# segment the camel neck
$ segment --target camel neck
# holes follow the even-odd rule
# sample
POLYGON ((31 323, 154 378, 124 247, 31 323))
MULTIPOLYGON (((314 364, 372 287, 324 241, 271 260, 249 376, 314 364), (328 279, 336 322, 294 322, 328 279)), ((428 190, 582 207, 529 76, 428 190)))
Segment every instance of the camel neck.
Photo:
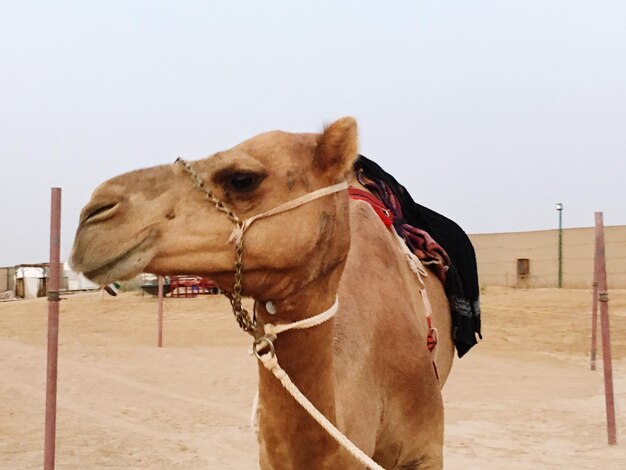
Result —
MULTIPOLYGON (((260 440, 274 468, 325 468, 331 463, 335 463, 338 445, 284 389, 280 382, 259 363, 260 440)), ((335 407, 333 345, 334 318, 324 323, 308 329, 287 331, 280 334, 274 343, 277 358, 282 367, 305 396, 331 421, 335 423, 335 407)), ((264 305, 257 304, 257 313, 261 322, 268 323, 293 322, 316 315, 327 309, 334 303, 341 269, 311 284, 297 294, 276 303, 277 314, 269 315, 264 305)))

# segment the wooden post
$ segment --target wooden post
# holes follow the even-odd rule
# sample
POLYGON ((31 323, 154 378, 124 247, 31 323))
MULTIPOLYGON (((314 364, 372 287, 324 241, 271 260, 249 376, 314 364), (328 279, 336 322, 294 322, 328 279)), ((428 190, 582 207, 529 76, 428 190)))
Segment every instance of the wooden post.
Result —
POLYGON ((157 345, 159 348, 162 347, 163 333, 163 287, 164 282, 163 281, 163 277, 159 275, 158 278, 158 330, 157 345))
POLYGON ((605 387, 605 399, 607 423, 608 445, 614 445, 617 443, 616 434, 616 426, 612 371, 609 316, 608 307, 608 297, 604 235, 603 218, 602 212, 596 212, 595 217, 596 239, 596 258, 598 261, 598 300, 600 304, 600 317, 602 340, 602 346, 603 364, 605 387))
POLYGON ((50 280, 47 291, 48 299, 48 329, 46 394, 45 417, 44 470, 54 470, 55 466, 56 424, 57 378, 58 349, 60 270, 60 240, 61 188, 51 188, 50 262, 49 267, 50 280))

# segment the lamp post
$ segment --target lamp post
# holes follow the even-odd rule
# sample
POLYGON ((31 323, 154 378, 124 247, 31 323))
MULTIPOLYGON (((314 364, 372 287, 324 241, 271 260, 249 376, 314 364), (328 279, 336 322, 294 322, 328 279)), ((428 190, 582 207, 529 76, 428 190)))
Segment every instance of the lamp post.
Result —
POLYGON ((558 288, 562 288, 562 265, 563 257, 562 234, 562 218, 563 204, 559 202, 556 205, 556 209, 559 215, 559 221, 558 244, 558 288))

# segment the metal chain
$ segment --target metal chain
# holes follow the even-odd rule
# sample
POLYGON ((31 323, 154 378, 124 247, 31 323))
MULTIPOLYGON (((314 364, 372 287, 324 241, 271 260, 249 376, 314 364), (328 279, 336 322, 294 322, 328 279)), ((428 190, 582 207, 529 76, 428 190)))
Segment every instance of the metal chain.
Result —
MULTIPOLYGON (((238 238, 235 248, 235 276, 233 289, 233 293, 224 293, 230 302, 235 317, 241 329, 255 337, 257 327, 256 318, 250 314, 242 305, 243 276, 244 266, 243 260, 244 244, 244 233, 242 230, 242 236, 238 238)), ((207 188, 203 180, 188 162, 180 157, 176 159, 175 163, 181 165, 184 170, 189 174, 196 188, 204 193, 206 199, 213 203, 217 210, 225 214, 236 225, 238 229, 243 229, 243 221, 207 188)))

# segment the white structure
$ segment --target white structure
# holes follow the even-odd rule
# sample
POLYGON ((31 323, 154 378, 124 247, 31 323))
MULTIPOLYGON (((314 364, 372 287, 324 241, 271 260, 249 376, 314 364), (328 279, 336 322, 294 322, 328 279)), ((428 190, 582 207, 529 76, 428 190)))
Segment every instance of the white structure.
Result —
POLYGON ((27 299, 32 298, 38 298, 38 293, 41 289, 45 288, 46 270, 44 267, 24 266, 17 266, 15 272, 16 286, 18 283, 18 278, 23 286, 23 298, 27 299))
POLYGON ((89 280, 81 273, 77 273, 71 269, 68 262, 64 262, 63 265, 63 276, 67 281, 67 291, 88 290, 96 290, 101 287, 94 283, 89 280))

